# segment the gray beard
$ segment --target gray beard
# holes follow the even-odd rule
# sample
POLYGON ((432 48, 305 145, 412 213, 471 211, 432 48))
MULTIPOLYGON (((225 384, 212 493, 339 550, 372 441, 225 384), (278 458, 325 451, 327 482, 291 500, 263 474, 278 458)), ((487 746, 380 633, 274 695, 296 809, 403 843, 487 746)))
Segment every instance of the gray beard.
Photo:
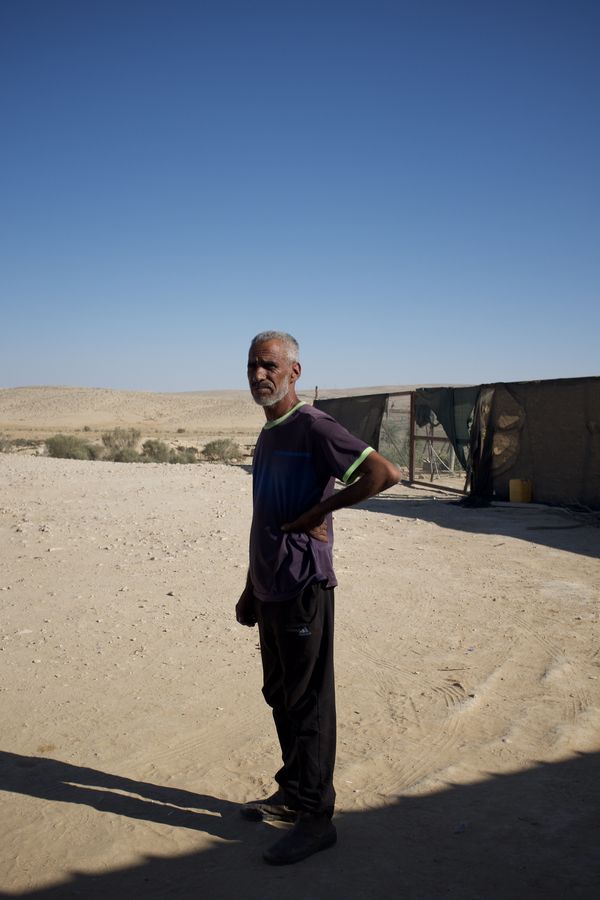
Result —
POLYGON ((269 407, 274 405, 284 398, 289 392, 289 386, 282 386, 281 389, 273 394, 265 396, 252 396, 256 403, 262 407, 269 407))

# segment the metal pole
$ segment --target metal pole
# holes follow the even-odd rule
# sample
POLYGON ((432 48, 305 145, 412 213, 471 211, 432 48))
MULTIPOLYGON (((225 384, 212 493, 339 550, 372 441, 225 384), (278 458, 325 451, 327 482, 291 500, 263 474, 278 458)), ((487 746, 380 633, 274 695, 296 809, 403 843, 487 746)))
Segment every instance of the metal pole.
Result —
POLYGON ((409 437, 409 480, 410 482, 414 481, 415 445, 416 440, 415 431, 415 423, 416 419, 415 410, 415 393, 411 391, 410 398, 410 414, 409 437))

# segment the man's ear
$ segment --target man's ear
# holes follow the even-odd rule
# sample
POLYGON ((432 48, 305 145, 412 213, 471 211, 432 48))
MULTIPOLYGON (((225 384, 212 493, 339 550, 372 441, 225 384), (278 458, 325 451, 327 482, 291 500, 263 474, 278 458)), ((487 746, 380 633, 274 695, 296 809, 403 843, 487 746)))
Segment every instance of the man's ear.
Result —
POLYGON ((294 383, 300 378, 301 372, 301 364, 298 362, 294 362, 292 365, 292 370, 290 376, 290 383, 294 383))

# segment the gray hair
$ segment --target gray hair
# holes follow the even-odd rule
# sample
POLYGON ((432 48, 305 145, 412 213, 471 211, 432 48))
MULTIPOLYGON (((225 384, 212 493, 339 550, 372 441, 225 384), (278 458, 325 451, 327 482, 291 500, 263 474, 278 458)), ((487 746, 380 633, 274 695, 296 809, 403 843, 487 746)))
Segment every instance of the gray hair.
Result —
POLYGON ((284 344, 287 348, 289 361, 293 363, 299 361, 299 353, 300 353, 298 341, 291 335, 285 332, 268 330, 259 333, 251 340, 250 349, 258 344, 276 340, 284 344))

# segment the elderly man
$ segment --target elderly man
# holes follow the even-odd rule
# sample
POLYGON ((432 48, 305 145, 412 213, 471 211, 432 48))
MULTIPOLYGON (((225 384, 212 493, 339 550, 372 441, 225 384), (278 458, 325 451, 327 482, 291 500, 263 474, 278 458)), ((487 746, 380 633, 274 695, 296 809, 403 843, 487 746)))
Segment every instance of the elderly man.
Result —
POLYGON ((279 789, 270 797, 245 804, 240 812, 249 820, 284 820, 295 825, 263 855, 268 864, 292 864, 336 843, 336 829, 332 822, 335 797, 333 782, 336 742, 333 652, 334 588, 337 583, 332 565, 332 512, 362 501, 397 483, 400 476, 395 466, 325 413, 299 400, 295 385, 301 373, 298 343, 290 334, 270 331, 257 334, 250 346, 247 373, 253 399, 264 408, 266 421, 255 448, 253 471, 253 515, 250 537, 250 562, 246 586, 236 606, 237 622, 251 627, 258 623, 264 679, 263 694, 272 710, 284 764, 275 777, 279 789), (334 493, 335 478, 347 486, 334 493))

